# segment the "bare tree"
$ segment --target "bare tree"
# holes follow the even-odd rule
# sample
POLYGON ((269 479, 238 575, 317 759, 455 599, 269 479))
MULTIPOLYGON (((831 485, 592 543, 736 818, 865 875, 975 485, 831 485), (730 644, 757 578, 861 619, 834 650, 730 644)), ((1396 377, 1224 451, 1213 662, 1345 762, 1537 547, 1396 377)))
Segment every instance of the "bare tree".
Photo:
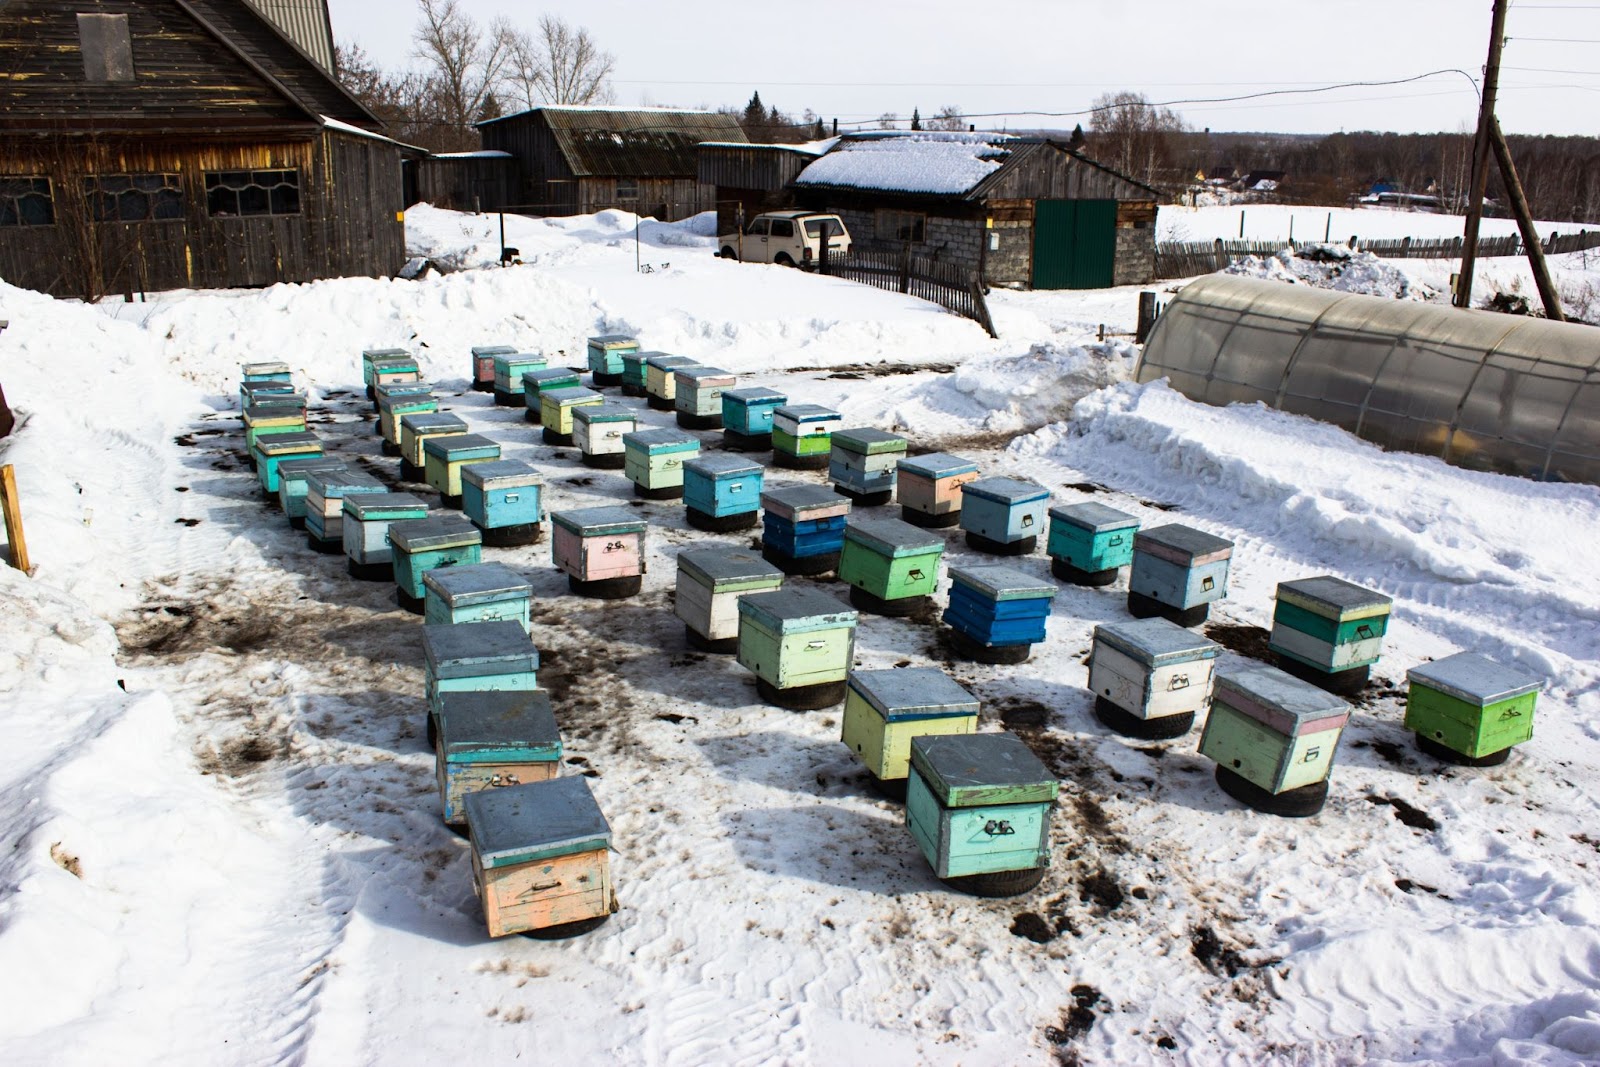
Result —
POLYGON ((1100 96, 1094 103, 1089 148, 1094 156, 1113 168, 1147 183, 1157 180, 1169 166, 1174 155, 1172 141, 1174 135, 1183 133, 1187 128, 1181 117, 1170 109, 1155 106, 1142 94, 1123 91, 1100 96))
POLYGON ((960 108, 954 105, 946 105, 925 123, 928 130, 955 131, 967 130, 968 122, 960 108))
POLYGON ((540 18, 536 32, 517 31, 512 34, 508 71, 510 81, 528 108, 540 104, 606 104, 615 99, 610 80, 614 67, 614 56, 602 50, 586 28, 572 26, 557 16, 545 15, 540 18))
MULTIPOLYGON (((482 114, 485 102, 504 78, 516 30, 501 18, 484 27, 461 9, 457 0, 418 0, 421 18, 413 34, 415 56, 425 64, 425 74, 451 136, 460 141, 460 147, 474 147, 476 141, 471 126, 482 114)), ((448 134, 441 130, 441 140, 448 134)))
POLYGON ((885 112, 878 117, 877 122, 878 128, 887 130, 892 129, 896 129, 899 121, 899 117, 897 113, 889 112, 885 112))

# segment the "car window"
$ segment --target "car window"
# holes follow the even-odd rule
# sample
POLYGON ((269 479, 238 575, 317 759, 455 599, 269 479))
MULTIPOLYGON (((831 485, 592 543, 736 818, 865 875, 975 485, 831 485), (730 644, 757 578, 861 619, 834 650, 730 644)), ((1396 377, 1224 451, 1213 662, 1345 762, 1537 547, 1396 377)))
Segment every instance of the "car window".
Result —
POLYGON ((766 234, 769 220, 763 217, 758 217, 750 221, 747 225, 745 232, 748 235, 762 235, 766 234))
POLYGON ((792 238, 794 235, 794 225, 793 220, 783 219, 775 219, 771 221, 771 235, 775 238, 792 238))
POLYGON ((842 233, 842 225, 839 220, 832 218, 819 218, 805 220, 805 229, 808 236, 814 238, 821 238, 825 232, 830 236, 835 236, 842 233))

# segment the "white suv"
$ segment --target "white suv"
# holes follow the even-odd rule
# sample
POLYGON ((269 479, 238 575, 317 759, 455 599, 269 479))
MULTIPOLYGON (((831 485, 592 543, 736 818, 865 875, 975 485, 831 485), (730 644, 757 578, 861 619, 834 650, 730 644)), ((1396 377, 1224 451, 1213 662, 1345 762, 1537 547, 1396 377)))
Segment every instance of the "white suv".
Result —
POLYGON ((813 266, 819 257, 825 233, 830 255, 848 253, 851 247, 850 237, 841 219, 834 214, 792 210, 763 213, 749 220, 742 233, 725 234, 721 239, 720 257, 728 259, 793 266, 813 266))

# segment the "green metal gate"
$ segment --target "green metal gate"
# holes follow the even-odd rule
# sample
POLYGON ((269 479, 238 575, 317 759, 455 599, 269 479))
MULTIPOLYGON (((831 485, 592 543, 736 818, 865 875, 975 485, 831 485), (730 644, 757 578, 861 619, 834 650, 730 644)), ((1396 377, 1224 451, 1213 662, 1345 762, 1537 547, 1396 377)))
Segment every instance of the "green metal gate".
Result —
POLYGON ((1038 200, 1034 210, 1033 289, 1081 289, 1108 288, 1113 284, 1116 237, 1117 202, 1113 200, 1038 200))

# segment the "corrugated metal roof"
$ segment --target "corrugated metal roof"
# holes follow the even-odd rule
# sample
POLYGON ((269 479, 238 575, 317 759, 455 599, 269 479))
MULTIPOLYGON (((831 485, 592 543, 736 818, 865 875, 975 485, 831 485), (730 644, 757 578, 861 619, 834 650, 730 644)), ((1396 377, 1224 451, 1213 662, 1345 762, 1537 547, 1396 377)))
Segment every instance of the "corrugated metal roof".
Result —
POLYGON ((697 172, 697 144, 703 141, 743 142, 748 140, 734 115, 718 112, 651 109, 548 107, 492 121, 501 122, 544 118, 575 177, 694 177, 697 172))
POLYGON ((329 72, 335 72, 335 56, 327 0, 245 0, 248 4, 259 12, 292 42, 329 72))

